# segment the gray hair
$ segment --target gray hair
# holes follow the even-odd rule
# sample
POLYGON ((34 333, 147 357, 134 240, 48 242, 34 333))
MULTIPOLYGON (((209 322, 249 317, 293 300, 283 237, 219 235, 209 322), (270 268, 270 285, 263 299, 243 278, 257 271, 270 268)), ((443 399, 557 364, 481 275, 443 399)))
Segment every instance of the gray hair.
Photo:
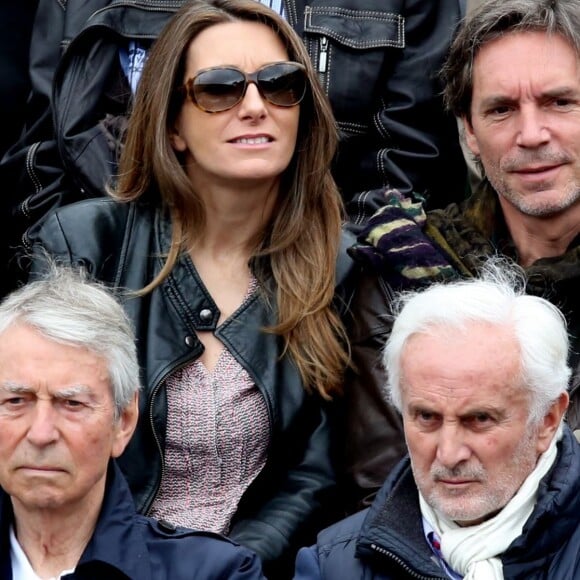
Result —
POLYGON ((580 57, 580 0, 488 0, 481 3, 478 8, 464 19, 453 42, 445 65, 442 71, 442 77, 444 84, 444 97, 447 108, 458 117, 466 117, 469 121, 473 86, 473 63, 480 49, 488 43, 509 33, 539 31, 551 35, 559 35, 568 41, 580 57))
POLYGON ((140 387, 139 372, 134 335, 131 324, 122 307, 104 286, 96 282, 88 281, 82 273, 65 267, 49 264, 42 279, 29 283, 7 296, 0 305, 0 335, 17 323, 26 324, 46 338, 67 345, 83 347, 106 360, 115 408, 115 420, 121 413, 129 404, 140 387))
POLYGON ((383 361, 388 374, 387 390, 391 401, 398 410, 402 412, 401 358, 408 341, 413 335, 429 333, 437 328, 461 330, 471 323, 488 323, 503 327, 513 328, 520 350, 520 378, 523 388, 528 389, 530 396, 529 423, 536 423, 544 417, 550 406, 568 387, 571 371, 567 363, 569 343, 566 320, 558 308, 545 299, 525 294, 525 276, 520 268, 500 258, 493 258, 484 264, 480 277, 446 284, 442 283, 436 284, 421 292, 410 292, 402 294, 395 300, 394 308, 397 315, 385 348, 383 361))

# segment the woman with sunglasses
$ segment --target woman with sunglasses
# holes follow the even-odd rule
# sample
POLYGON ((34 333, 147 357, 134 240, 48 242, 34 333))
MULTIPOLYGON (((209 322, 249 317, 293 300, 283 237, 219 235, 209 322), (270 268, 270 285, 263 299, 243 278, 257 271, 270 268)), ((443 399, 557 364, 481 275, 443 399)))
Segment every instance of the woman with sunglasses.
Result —
MULTIPOLYGON (((282 578, 292 570, 292 553, 319 526, 324 499, 333 486, 330 398, 340 391, 347 359, 341 315, 350 294, 351 263, 343 251, 353 240, 342 238, 340 197, 328 169, 337 141, 333 118, 302 43, 282 17, 254 0, 200 0, 185 5, 171 20, 150 51, 136 95, 112 199, 88 200, 55 211, 36 236, 37 247, 117 288, 134 323, 143 373, 139 427, 120 463, 128 479, 139 511, 162 519, 169 534, 174 524, 223 532, 259 553, 273 577, 282 578)), ((40 256, 33 265, 33 275, 43 268, 40 256)))

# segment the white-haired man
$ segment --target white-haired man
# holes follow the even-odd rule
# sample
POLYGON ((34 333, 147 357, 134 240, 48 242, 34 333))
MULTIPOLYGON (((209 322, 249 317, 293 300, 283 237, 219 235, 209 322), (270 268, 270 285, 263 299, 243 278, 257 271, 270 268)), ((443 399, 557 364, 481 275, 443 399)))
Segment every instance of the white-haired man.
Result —
POLYGON ((120 305, 102 288, 84 281, 71 271, 54 269, 48 278, 33 283, 11 294, 0 306, 0 579, 9 580, 120 578, 135 580, 224 579, 248 580, 262 578, 259 561, 253 553, 216 534, 183 529, 136 514, 127 484, 112 460, 123 452, 137 423, 139 375, 132 329, 120 305))
POLYGON ((370 508, 320 532, 317 545, 301 551, 297 561, 296 580, 443 578, 485 580, 525 578, 563 580, 580 578, 580 446, 563 420, 568 403, 568 338, 563 315, 546 299, 525 295, 515 276, 494 264, 488 265, 484 278, 433 286, 423 292, 404 296, 384 354, 391 401, 401 413, 409 454, 392 473, 370 508))

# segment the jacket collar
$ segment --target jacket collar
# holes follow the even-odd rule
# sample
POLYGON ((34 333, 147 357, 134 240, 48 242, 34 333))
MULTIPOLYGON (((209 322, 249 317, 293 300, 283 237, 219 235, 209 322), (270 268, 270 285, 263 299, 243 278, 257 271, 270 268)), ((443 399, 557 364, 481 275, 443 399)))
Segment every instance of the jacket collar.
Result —
MULTIPOLYGON (((97 524, 90 542, 85 549, 77 566, 77 570, 81 571, 85 567, 89 570, 96 564, 100 566, 99 573, 104 573, 108 570, 122 573, 129 578, 138 578, 142 580, 152 580, 147 546, 135 522, 136 513, 129 489, 118 467, 111 461, 108 469, 105 496, 97 524)), ((0 563, 0 578, 12 579, 10 557, 9 531, 13 518, 12 505, 9 496, 0 488, 0 563)))
POLYGON ((509 565, 517 566, 524 574, 520 577, 530 577, 537 565, 538 557, 546 557, 558 552, 578 530, 580 509, 580 447, 570 429, 566 427, 561 441, 558 446, 558 459, 553 468, 540 483, 535 509, 524 526, 522 535, 514 540, 502 558, 506 577, 511 575, 509 565), (525 566, 530 567, 526 571, 525 566))
MULTIPOLYGON (((424 536, 416 486, 413 478, 409 457, 402 460, 383 486, 369 510, 361 529, 356 548, 357 555, 364 559, 383 557, 395 561, 402 561, 417 574, 439 578, 445 576, 433 560, 433 556, 424 536)), ((510 546, 502 558, 505 570, 511 565, 520 567, 529 561, 530 575, 536 564, 532 561, 539 554, 549 555, 558 551, 577 529, 580 510, 580 446, 569 428, 565 426, 563 438, 558 447, 558 458, 553 468, 540 483, 536 505, 521 534, 510 546)))
POLYGON ((411 470, 410 461, 408 455, 399 463, 378 494, 370 508, 362 526, 356 547, 356 555, 362 559, 386 559, 399 566, 406 569, 417 577, 424 578, 446 578, 425 540, 422 525, 422 518, 419 507, 418 494, 411 470))
POLYGON ((8 495, 0 487, 0 578, 8 580, 12 580, 12 575, 11 562, 9 557, 10 553, 10 545, 9 532, 10 526, 13 520, 13 514, 12 505, 8 495))

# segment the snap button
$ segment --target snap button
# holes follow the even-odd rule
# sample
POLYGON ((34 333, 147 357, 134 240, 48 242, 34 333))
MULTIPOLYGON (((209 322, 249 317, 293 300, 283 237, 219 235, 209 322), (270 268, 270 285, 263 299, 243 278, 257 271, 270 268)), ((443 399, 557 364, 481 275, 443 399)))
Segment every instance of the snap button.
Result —
POLYGON ((189 335, 185 337, 185 343, 188 347, 192 347, 194 345, 195 341, 194 342, 194 337, 190 335, 189 335))
POLYGON ((159 520, 158 522, 158 526, 160 530, 166 533, 172 534, 176 532, 176 526, 170 522, 166 520, 159 520))
POLYGON ((209 322, 212 318, 213 315, 211 310, 207 308, 205 308, 200 311, 199 315, 202 322, 209 322))

